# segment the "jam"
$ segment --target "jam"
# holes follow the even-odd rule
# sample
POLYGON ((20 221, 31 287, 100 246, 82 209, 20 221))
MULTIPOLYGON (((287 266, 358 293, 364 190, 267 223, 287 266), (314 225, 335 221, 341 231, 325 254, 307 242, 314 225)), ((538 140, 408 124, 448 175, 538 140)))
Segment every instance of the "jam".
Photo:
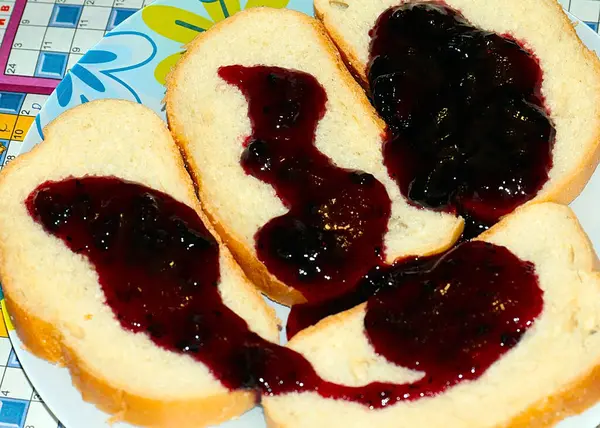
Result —
POLYGON ((506 248, 478 241, 462 244, 442 257, 430 270, 423 271, 421 275, 402 276, 400 282, 369 299, 365 321, 365 328, 375 351, 398 365, 425 372, 425 378, 413 386, 418 386, 412 393, 431 395, 460 381, 476 379, 493 363, 517 343, 541 312, 543 305, 543 294, 538 285, 534 265, 521 261, 506 248))
POLYGON ((379 265, 370 270, 359 282, 357 287, 351 291, 341 296, 327 300, 294 305, 289 314, 286 327, 286 331, 288 340, 300 331, 331 315, 343 312, 365 302, 377 292, 385 288, 393 286, 399 282, 401 277, 409 275, 418 274, 432 266, 439 259, 440 255, 426 257, 410 258, 396 261, 393 266, 379 265))
POLYGON ((59 238, 73 251, 86 257, 95 268, 106 299, 123 328, 136 332, 146 333, 158 345, 170 351, 189 354, 206 364, 227 387, 235 388, 248 382, 248 370, 238 360, 241 341, 260 341, 258 336, 248 331, 246 322, 223 304, 218 289, 220 279, 218 244, 203 224, 194 210, 163 193, 132 183, 109 177, 84 177, 44 183, 31 194, 26 202, 30 215, 51 234, 59 238), (239 336, 240 342, 231 343, 230 338, 239 336))
POLYGON ((473 241, 461 244, 443 256, 410 263, 380 269, 371 279, 377 292, 366 301, 365 332, 376 353, 395 364, 422 372, 424 376, 416 382, 404 384, 375 382, 359 387, 343 386, 322 380, 299 354, 291 353, 284 358, 275 353, 269 353, 264 363, 268 387, 263 384, 263 393, 274 395, 289 392, 313 391, 326 398, 354 401, 372 409, 383 408, 402 401, 412 401, 437 395, 462 382, 477 379, 495 362, 516 345, 543 310, 543 293, 539 287, 534 267, 531 263, 521 261, 506 248, 483 242, 473 241))
POLYGON ((388 126, 388 137, 383 150, 386 167, 404 195, 417 206, 459 214, 466 219, 464 238, 476 236, 504 215, 535 196, 547 180, 552 163, 552 150, 556 131, 545 110, 541 92, 542 72, 537 59, 512 39, 472 27, 461 14, 442 5, 427 3, 407 3, 387 10, 380 16, 371 32, 370 60, 367 75, 373 104, 388 126))
POLYGON ((409 268, 404 264, 381 269, 373 280, 377 292, 368 300, 364 324, 366 334, 376 353, 397 365, 422 372, 424 377, 410 384, 394 384, 375 382, 363 387, 345 387, 322 381, 318 386, 318 393, 324 397, 341 398, 358 402, 371 408, 382 408, 400 401, 411 401, 440 394, 460 382, 477 379, 495 362, 516 345, 543 310, 543 294, 538 284, 534 266, 517 258, 506 248, 478 241, 461 244, 443 256, 410 263, 409 268))
POLYGON ((73 251, 86 257, 96 270, 107 303, 124 329, 148 335, 158 345, 169 351, 187 354, 205 364, 226 387, 252 389, 264 395, 275 395, 290 392, 314 391, 324 397, 351 400, 372 408, 380 408, 402 401, 435 395, 462 381, 476 378, 519 341, 541 312, 543 300, 533 265, 520 260, 505 248, 482 242, 466 242, 437 260, 403 266, 399 275, 391 266, 369 276, 377 293, 366 302, 365 331, 376 352, 394 363, 424 372, 423 379, 411 384, 392 384, 377 382, 361 387, 349 387, 328 382, 320 378, 307 360, 292 350, 267 342, 249 330, 246 322, 225 306, 219 294, 219 248, 194 211, 165 194, 139 185, 108 177, 84 177, 44 183, 31 193, 26 202, 29 213, 48 233, 60 239, 73 251))
POLYGON ((383 243, 391 208, 391 202, 383 185, 368 173, 343 169, 336 166, 315 147, 315 133, 318 123, 325 113, 326 93, 313 76, 299 71, 263 66, 246 67, 235 65, 219 68, 219 76, 242 92, 248 101, 248 112, 252 128, 241 157, 241 164, 247 173, 272 186, 289 212, 271 220, 258 231, 255 238, 257 255, 271 273, 284 283, 300 291, 310 303, 343 294, 354 288, 364 275, 382 260, 383 243))

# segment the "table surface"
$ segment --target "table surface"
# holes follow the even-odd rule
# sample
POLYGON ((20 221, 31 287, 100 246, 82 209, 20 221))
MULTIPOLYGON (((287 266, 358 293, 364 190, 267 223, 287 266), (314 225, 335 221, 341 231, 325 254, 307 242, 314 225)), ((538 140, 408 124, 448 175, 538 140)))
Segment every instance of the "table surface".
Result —
MULTIPOLYGON (((109 31, 152 0, 0 0, 0 169, 18 154, 24 137, 45 100, 71 66, 109 31)), ((4 323, 0 320, 0 428, 61 428, 62 424, 52 415, 27 379, 13 351, 4 323)), ((565 8, 598 32, 600 24, 600 0, 558 0, 565 8)))

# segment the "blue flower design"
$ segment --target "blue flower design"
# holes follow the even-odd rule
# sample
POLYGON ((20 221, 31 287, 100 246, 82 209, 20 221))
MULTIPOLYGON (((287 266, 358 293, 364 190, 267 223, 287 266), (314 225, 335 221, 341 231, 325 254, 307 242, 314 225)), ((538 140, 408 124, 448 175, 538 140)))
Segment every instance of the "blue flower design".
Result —
POLYGON ((118 31, 107 34, 103 42, 85 54, 77 64, 73 66, 48 100, 41 113, 36 118, 35 123, 40 139, 43 139, 43 127, 60 113, 77 105, 99 98, 117 98, 142 103, 142 99, 140 94, 139 75, 133 74, 127 75, 128 71, 141 68, 152 61, 155 57, 157 52, 157 45, 148 35, 134 31, 118 31), (136 78, 135 90, 129 82, 136 78))

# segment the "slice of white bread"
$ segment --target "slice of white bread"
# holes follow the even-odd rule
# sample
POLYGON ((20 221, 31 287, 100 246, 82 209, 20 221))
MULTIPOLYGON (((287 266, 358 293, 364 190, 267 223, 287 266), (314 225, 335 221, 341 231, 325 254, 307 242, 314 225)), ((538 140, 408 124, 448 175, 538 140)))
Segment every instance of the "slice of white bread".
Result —
MULTIPOLYGON (((193 208, 203 218, 190 176, 164 122, 148 109, 138 104, 116 100, 103 100, 91 102, 67 111, 45 128, 45 141, 7 166, 0 175, 0 275, 7 306, 19 337, 31 352, 51 362, 66 366, 70 370, 74 385, 81 391, 83 398, 120 420, 147 427, 200 427, 219 423, 241 414, 255 405, 256 397, 253 391, 230 391, 219 382, 206 366, 188 356, 167 351, 159 347, 145 334, 135 334, 123 329, 105 300, 96 272, 88 259, 71 251, 60 239, 50 235, 28 215, 24 201, 37 186, 46 181, 89 175, 114 176, 164 192, 193 208)), ((220 244, 220 279, 219 290, 226 305, 246 320, 252 330, 271 342, 279 340, 276 316, 245 276, 214 232, 208 227, 220 244)))
MULTIPOLYGON (((589 407, 600 398, 600 274, 595 269, 597 258, 588 239, 569 207, 552 203, 529 204, 508 216, 477 239, 506 247, 520 259, 534 264, 543 293, 544 309, 516 346, 497 361, 477 380, 461 383, 437 396, 409 402, 400 402, 381 410, 372 410, 353 402, 325 399, 315 393, 296 393, 264 398, 263 403, 269 427, 288 428, 313 427, 348 428, 379 427, 410 428, 423 427, 466 428, 537 428, 550 427, 560 419, 589 407)), ((404 383, 417 381, 423 374, 396 366, 374 352, 364 331, 365 303, 348 311, 325 319, 295 336, 287 345, 305 356, 313 365, 322 378, 339 384, 359 386, 375 381, 404 383)))
MULTIPOLYGON (((490 7, 490 2, 485 0, 445 0, 444 4, 461 12, 470 23, 476 27, 503 35, 509 35, 521 43, 538 58, 543 72, 542 93, 556 129, 556 138, 553 150, 553 166, 549 173, 549 179, 533 200, 537 202, 548 201, 570 203, 581 191, 593 173, 600 158, 600 62, 596 54, 587 49, 578 37, 572 24, 556 0, 503 0, 500 7, 490 7)), ((389 8, 407 2, 403 0, 314 0, 315 14, 322 21, 328 33, 342 52, 348 65, 364 86, 368 86, 366 74, 369 60, 370 38, 369 33, 382 13, 389 8)))
POLYGON ((235 15, 201 34, 188 46, 185 54, 168 77, 166 103, 169 126, 176 140, 182 148, 192 174, 196 181, 203 208, 249 277, 272 299, 288 305, 304 301, 304 297, 297 291, 275 278, 257 258, 254 237, 257 231, 270 220, 288 212, 271 186, 245 173, 240 164, 245 139, 251 132, 247 102, 240 90, 221 79, 217 74, 219 67, 227 65, 268 65, 303 71, 314 76, 325 89, 327 96, 326 111, 317 128, 315 146, 339 167, 361 170, 373 174, 385 187, 392 202, 392 211, 385 242, 387 262, 391 262, 399 257, 431 254, 443 251, 453 244, 462 231, 463 221, 452 215, 419 209, 408 204, 387 172, 381 152, 384 125, 368 102, 364 93, 345 68, 338 53, 318 21, 294 11, 263 8, 254 8, 235 15))

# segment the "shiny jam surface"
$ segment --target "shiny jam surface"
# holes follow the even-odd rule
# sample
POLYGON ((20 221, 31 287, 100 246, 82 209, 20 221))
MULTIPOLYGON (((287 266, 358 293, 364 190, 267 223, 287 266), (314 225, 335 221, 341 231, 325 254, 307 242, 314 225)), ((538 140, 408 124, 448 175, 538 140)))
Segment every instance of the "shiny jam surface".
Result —
POLYGON ((400 281, 402 277, 410 275, 420 274, 434 264, 439 259, 439 255, 435 256, 416 258, 409 258, 395 262, 393 266, 377 265, 362 278, 354 289, 338 297, 321 301, 298 304, 292 307, 287 320, 286 331, 288 340, 302 330, 317 323, 328 316, 348 310, 366 301, 377 292, 386 288, 392 287, 400 281))
POLYGON ((354 288, 361 278, 375 265, 381 262, 383 242, 391 209, 391 203, 384 186, 370 174, 339 168, 315 147, 315 134, 318 123, 325 114, 326 93, 314 77, 303 72, 275 67, 258 66, 248 67, 234 65, 219 68, 219 76, 242 92, 248 101, 248 113, 253 131, 246 141, 240 162, 247 173, 271 185, 289 211, 285 215, 272 219, 259 230, 255 238, 258 257, 278 279, 300 291, 308 301, 316 301, 342 294, 354 288))
POLYGON ((479 241, 473 241, 460 245, 443 256, 430 269, 414 275, 405 275, 392 287, 388 287, 368 301, 365 328, 375 351, 398 365, 425 372, 423 380, 412 385, 412 393, 431 395, 461 381, 477 378, 493 363, 517 343, 541 312, 543 307, 543 294, 538 284, 534 266, 530 263, 521 261, 506 248, 479 241))
POLYGON ((466 218, 465 238, 473 237, 521 204, 533 198, 546 182, 552 163, 551 156, 555 133, 553 125, 546 112, 541 94, 542 72, 537 59, 512 39, 472 27, 462 15, 442 5, 417 3, 408 3, 387 10, 380 16, 371 32, 370 60, 368 74, 372 102, 388 126, 388 139, 384 147, 384 159, 389 172, 407 198, 418 206, 460 214, 466 218))
POLYGON ((225 385, 233 388, 247 381, 247 369, 237 360, 243 340, 259 340, 248 329, 245 322, 223 304, 218 289, 219 277, 219 249, 217 243, 191 208, 158 191, 110 177, 84 177, 44 183, 31 194, 26 202, 30 214, 49 233, 59 238, 74 252, 85 256, 93 265, 97 273, 108 304, 123 327, 134 332, 145 332, 157 344, 168 350, 189 354, 207 364, 225 385), (230 337, 239 337, 240 342, 231 342, 230 337))
POLYGON ((422 372, 424 377, 411 384, 395 384, 376 382, 363 387, 345 387, 321 381, 317 390, 322 396, 356 401, 372 408, 381 408, 402 401, 410 401, 439 394, 461 382, 476 379, 504 354, 516 345, 543 310, 543 293, 539 287, 533 265, 520 260, 505 248, 482 242, 473 241, 462 244, 436 260, 432 258, 417 264, 411 263, 408 272, 405 265, 388 267, 379 272, 379 280, 385 282, 367 302, 365 321, 365 332, 376 352, 395 364, 422 372))
MULTIPOLYGON (((410 384, 373 383, 363 387, 347 387, 322 380, 302 355, 264 340, 250 330, 244 320, 225 306, 219 293, 219 248, 193 210, 161 192, 111 177, 86 177, 43 183, 25 201, 32 218, 94 266, 107 302, 124 329, 145 334, 166 350, 187 354, 207 365, 226 387, 253 389, 269 396, 294 391, 314 391, 324 397, 352 400, 375 409, 399 402, 435 395, 463 381, 475 379, 518 342, 542 311, 543 301, 534 268, 502 247, 480 242, 466 242, 442 256, 383 266, 383 239, 390 213, 390 201, 383 186, 368 173, 340 169, 314 147, 315 131, 325 113, 326 93, 313 77, 302 72, 272 67, 227 66, 218 70, 222 79, 238 88, 248 100, 252 129, 240 161, 247 173, 271 185, 290 212, 265 224, 256 235, 258 257, 278 278, 302 292, 310 303, 293 308, 289 329, 291 334, 323 317, 366 301, 365 332, 376 352, 395 364, 423 372, 423 379, 410 384)), ((369 75, 373 103, 388 124, 389 138, 383 149, 386 165, 405 195, 418 206, 460 213, 468 219, 466 236, 472 236, 535 194, 548 178, 554 130, 545 112, 540 94, 541 71, 535 59, 511 40, 470 27, 460 15, 442 6, 408 4, 386 11, 373 29, 369 75)))
POLYGON ((86 257, 95 268, 107 302, 124 329, 147 334, 157 345, 174 352, 184 353, 204 363, 227 387, 253 389, 267 396, 296 391, 313 391, 325 397, 351 400, 373 408, 381 408, 403 400, 414 400, 439 393, 464 380, 477 378, 495 361, 516 344, 542 310, 542 295, 533 266, 520 260, 505 248, 481 242, 464 243, 438 259, 412 265, 409 275, 404 265, 400 274, 392 266, 370 278, 387 284, 367 301, 365 331, 376 351, 393 363, 425 372, 423 379, 415 383, 398 385, 376 382, 363 387, 348 387, 327 382, 319 378, 309 362, 298 353, 268 342, 249 330, 246 323, 223 304, 219 292, 219 250, 217 244, 192 209, 157 191, 111 177, 84 177, 44 183, 31 193, 26 202, 29 213, 50 234, 60 239, 73 251, 86 257))

